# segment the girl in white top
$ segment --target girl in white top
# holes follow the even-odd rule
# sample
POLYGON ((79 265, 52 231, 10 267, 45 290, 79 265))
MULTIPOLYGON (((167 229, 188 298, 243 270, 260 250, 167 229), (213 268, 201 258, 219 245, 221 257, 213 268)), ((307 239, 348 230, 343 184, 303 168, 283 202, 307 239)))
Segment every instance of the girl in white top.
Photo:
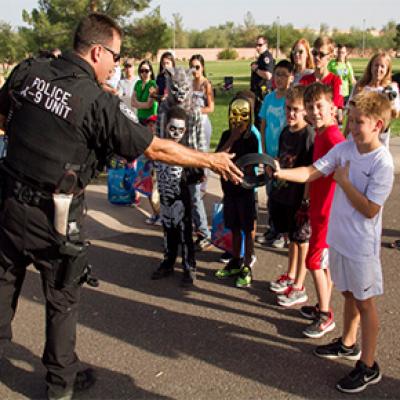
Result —
POLYGON ((306 75, 312 74, 314 71, 314 61, 312 56, 310 47, 309 43, 306 39, 302 38, 295 42, 292 48, 290 55, 290 59, 294 67, 294 79, 292 85, 298 84, 302 77, 306 75))
MULTIPOLYGON (((208 114, 214 112, 214 103, 213 90, 210 81, 206 78, 204 62, 204 58, 199 54, 195 54, 190 58, 189 65, 192 70, 193 76, 193 102, 200 107, 202 115, 202 123, 205 134, 207 147, 207 151, 209 150, 212 131, 212 126, 208 114)), ((201 186, 202 193, 205 193, 206 189, 206 181, 204 181, 201 186)))
MULTIPOLYGON (((389 53, 383 52, 377 53, 370 59, 362 77, 356 85, 350 98, 363 91, 372 91, 380 93, 384 92, 391 97, 392 109, 394 119, 400 112, 400 100, 399 89, 397 83, 392 81, 392 63, 389 53), (393 94, 389 94, 390 91, 393 94)), ((380 134, 380 141, 387 147, 389 147, 390 129, 387 129, 386 131, 380 134)), ((348 128, 346 125, 346 137, 348 132, 348 128)))

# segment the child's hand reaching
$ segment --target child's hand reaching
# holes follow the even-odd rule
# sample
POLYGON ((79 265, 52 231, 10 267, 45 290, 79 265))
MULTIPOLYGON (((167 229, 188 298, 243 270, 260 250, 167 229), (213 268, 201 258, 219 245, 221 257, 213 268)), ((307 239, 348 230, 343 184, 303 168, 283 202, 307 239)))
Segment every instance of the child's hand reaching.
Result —
POLYGON ((349 177, 349 175, 350 161, 347 161, 345 165, 346 166, 340 166, 337 168, 336 169, 333 177, 336 182, 341 186, 346 182, 348 181, 349 177))

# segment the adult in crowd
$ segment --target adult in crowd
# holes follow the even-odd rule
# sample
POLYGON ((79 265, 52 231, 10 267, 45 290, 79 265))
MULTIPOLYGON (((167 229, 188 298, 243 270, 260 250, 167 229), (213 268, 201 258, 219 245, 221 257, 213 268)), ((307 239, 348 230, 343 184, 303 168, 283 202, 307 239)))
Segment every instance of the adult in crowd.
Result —
POLYGON ((258 55, 257 61, 251 64, 251 78, 250 89, 256 95, 255 112, 256 119, 255 124, 259 130, 260 128, 260 121, 258 117, 258 114, 264 97, 272 87, 272 77, 274 66, 274 59, 271 53, 269 52, 267 39, 263 36, 258 36, 256 42, 256 51, 258 55))
POLYGON ((138 72, 139 80, 136 82, 132 96, 132 107, 137 108, 137 115, 140 123, 144 123, 145 120, 151 116, 157 114, 158 102, 154 99, 152 95, 156 92, 156 83, 154 79, 154 74, 151 62, 148 60, 144 60, 139 63, 138 72))
POLYGON ((119 82, 117 86, 118 95, 123 102, 131 109, 136 112, 136 109, 133 108, 131 100, 136 82, 139 80, 137 76, 135 76, 134 67, 134 58, 129 58, 124 61, 123 67, 123 77, 119 82))
POLYGON ((328 70, 336 75, 340 77, 342 83, 341 88, 341 94, 344 99, 344 103, 347 104, 349 97, 353 87, 356 82, 354 75, 353 69, 351 64, 347 58, 347 50, 346 45, 338 44, 336 57, 329 62, 328 66, 328 70))
POLYGON ((174 57, 172 53, 166 50, 161 56, 159 66, 159 72, 156 79, 157 90, 155 94, 156 94, 158 101, 162 101, 166 98, 167 94, 167 86, 165 73, 165 69, 170 68, 175 68, 175 61, 174 57))
MULTIPOLYGON (((390 54, 386 52, 378 52, 371 57, 361 78, 355 86, 351 97, 363 91, 373 91, 381 93, 386 93, 390 99, 392 104, 393 118, 397 117, 400 112, 400 103, 399 88, 396 82, 392 82, 392 62, 390 54)), ((385 146, 389 147, 390 131, 390 127, 380 134, 380 139, 385 146)), ((347 124, 345 133, 347 137, 350 132, 347 124)))
POLYGON ((298 84, 302 78, 306 75, 312 74, 314 71, 314 64, 313 57, 311 53, 310 45, 307 39, 302 38, 297 40, 292 47, 290 54, 290 60, 294 67, 294 74, 293 85, 298 84))
MULTIPOLYGON (((208 114, 214 112, 214 99, 212 86, 210 81, 207 79, 205 69, 205 64, 203 56, 199 54, 195 54, 190 58, 189 65, 192 70, 193 76, 193 90, 192 94, 194 103, 200 108, 201 114, 201 123, 202 123, 206 141, 206 150, 209 151, 212 132, 212 126, 208 114)), ((207 171, 205 171, 205 180, 201 185, 201 189, 202 193, 206 193, 207 171)))
POLYGON ((92 370, 80 371, 80 363, 75 351, 77 318, 82 285, 88 277, 87 244, 81 230, 84 208, 84 189, 98 168, 105 164, 107 155, 113 152, 131 160, 143 153, 150 159, 177 165, 209 168, 239 183, 241 173, 230 160, 232 156, 225 153, 208 153, 198 152, 173 142, 154 137, 149 130, 136 123, 131 111, 118 98, 103 90, 101 86, 112 73, 115 64, 119 61, 122 31, 115 21, 103 14, 90 14, 80 21, 74 36, 73 51, 65 53, 57 59, 50 59, 46 62, 30 59, 24 61, 15 68, 0 92, 0 129, 4 127, 9 139, 7 155, 1 164, 2 191, 0 217, 0 358, 12 336, 11 327, 27 266, 33 263, 41 273, 46 309, 46 341, 42 360, 46 370, 47 395, 49 399, 71 399, 75 390, 88 388, 96 381, 92 370), (47 107, 51 102, 56 107, 47 107))

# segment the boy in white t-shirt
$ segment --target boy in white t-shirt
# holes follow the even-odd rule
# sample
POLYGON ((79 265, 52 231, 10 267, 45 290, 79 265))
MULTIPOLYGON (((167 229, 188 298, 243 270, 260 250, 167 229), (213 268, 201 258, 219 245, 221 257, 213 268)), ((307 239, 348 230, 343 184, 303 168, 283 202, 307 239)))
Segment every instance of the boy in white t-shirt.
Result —
POLYGON ((362 92, 353 99, 349 120, 353 140, 340 143, 311 166, 279 171, 279 166, 275 174, 277 178, 298 182, 312 181, 322 176, 326 176, 334 172, 334 178, 337 183, 330 218, 327 241, 330 246, 329 257, 332 279, 337 289, 341 291, 345 299, 344 310, 344 320, 342 337, 329 344, 317 347, 314 352, 319 357, 330 359, 343 358, 351 360, 358 360, 354 369, 336 384, 337 389, 346 393, 357 393, 363 391, 368 385, 378 383, 382 376, 375 358, 375 353, 378 335, 378 316, 374 298, 383 293, 382 273, 380 259, 380 249, 382 225, 382 207, 392 189, 394 176, 393 160, 388 150, 379 140, 379 134, 387 128, 391 118, 391 105, 386 96, 372 92, 362 92), (359 323, 361 327, 361 351, 356 345, 357 332, 359 323))

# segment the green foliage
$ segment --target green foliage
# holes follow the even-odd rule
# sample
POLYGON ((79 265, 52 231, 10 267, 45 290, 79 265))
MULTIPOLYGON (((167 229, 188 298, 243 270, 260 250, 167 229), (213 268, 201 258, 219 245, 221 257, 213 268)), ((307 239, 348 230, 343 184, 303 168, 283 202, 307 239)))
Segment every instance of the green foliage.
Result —
POLYGON ((133 24, 125 26, 125 34, 122 53, 126 55, 132 56, 136 58, 142 58, 148 53, 155 55, 160 48, 164 47, 168 47, 171 42, 171 30, 161 16, 160 11, 160 7, 156 7, 153 11, 142 18, 134 20, 133 24))
POLYGON ((72 41, 73 33, 77 24, 82 17, 92 11, 102 12, 116 19, 123 25, 126 18, 130 16, 135 11, 140 11, 148 7, 151 0, 48 0, 39 0, 38 7, 33 9, 30 13, 25 10, 23 12, 23 19, 30 27, 20 28, 20 32, 25 42, 29 52, 35 54, 41 49, 48 49, 57 47, 64 49, 71 47, 72 41))
POLYGON ((396 25, 396 31, 394 40, 396 48, 396 49, 400 51, 400 24, 396 25))
POLYGON ((24 50, 23 40, 20 34, 14 31, 11 26, 7 23, 0 21, 0 62, 3 66, 3 72, 7 74, 9 66, 13 64, 22 58, 24 54, 23 50, 24 50))
POLYGON ((235 49, 227 48, 221 51, 217 54, 217 58, 220 60, 235 60, 237 59, 239 55, 237 51, 235 49))

